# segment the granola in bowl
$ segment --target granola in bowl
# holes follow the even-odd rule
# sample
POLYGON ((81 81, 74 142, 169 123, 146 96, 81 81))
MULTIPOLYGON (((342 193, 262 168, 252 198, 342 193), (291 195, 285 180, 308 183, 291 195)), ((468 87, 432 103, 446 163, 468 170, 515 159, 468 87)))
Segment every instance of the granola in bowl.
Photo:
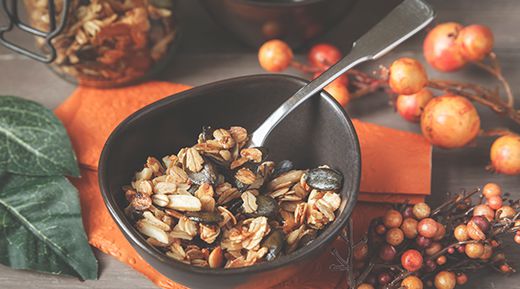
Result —
POLYGON ((147 238, 147 242, 173 259, 196 266, 215 268, 233 268, 249 266, 262 262, 270 261, 304 247, 314 240, 327 225, 334 221, 342 200, 340 193, 344 177, 337 171, 326 166, 303 170, 295 169, 290 161, 275 162, 267 160, 268 150, 262 147, 247 147, 248 133, 243 127, 232 127, 228 129, 212 129, 205 126, 196 144, 182 149, 175 155, 167 155, 160 160, 149 156, 143 169, 137 172, 131 183, 122 189, 128 202, 125 212, 139 232, 147 238))
MULTIPOLYGON (((63 8, 63 1, 69 1, 69 6, 65 28, 53 39, 52 44, 56 50, 56 59, 49 65, 53 70, 66 79, 88 86, 108 87, 122 85, 145 77, 162 63, 168 55, 177 33, 173 12, 173 0, 87 0, 55 0, 57 23, 63 8)), ((42 31, 48 31, 51 25, 50 15, 48 9, 48 0, 24 0, 31 24, 36 28, 42 31)), ((48 48, 43 38, 36 38, 40 49, 47 53, 48 48)))

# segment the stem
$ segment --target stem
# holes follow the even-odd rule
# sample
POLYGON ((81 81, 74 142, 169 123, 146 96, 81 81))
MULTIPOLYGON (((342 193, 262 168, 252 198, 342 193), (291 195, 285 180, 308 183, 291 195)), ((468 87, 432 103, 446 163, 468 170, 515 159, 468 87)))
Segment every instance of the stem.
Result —
POLYGON ((481 192, 480 191, 480 189, 476 189, 476 190, 461 198, 461 195, 459 194, 454 197, 448 201, 444 203, 435 209, 431 214, 431 216, 434 216, 438 214, 445 208, 451 205, 451 207, 455 206, 464 201, 470 198, 477 193, 481 192))
POLYGON ((368 94, 370 94, 386 86, 386 81, 382 81, 378 80, 379 81, 374 81, 371 83, 367 85, 361 84, 361 88, 358 89, 350 95, 351 99, 355 99, 359 98, 368 94))
POLYGON ((431 80, 427 85, 428 87, 439 90, 442 90, 449 93, 462 96, 488 107, 489 108, 499 114, 508 116, 513 121, 520 125, 520 111, 517 111, 512 107, 500 100, 495 92, 481 86, 469 83, 463 83, 439 80, 431 80))
POLYGON ((292 60, 290 64, 292 67, 305 73, 311 73, 313 74, 317 72, 322 72, 323 70, 323 69, 316 67, 310 66, 302 63, 296 60, 292 60))
POLYGON ((479 134, 482 136, 485 136, 492 137, 499 136, 497 137, 508 135, 514 135, 515 133, 510 130, 506 128, 496 128, 491 130, 483 131, 479 134))
POLYGON ((505 93, 507 97, 507 105, 512 108, 514 107, 514 97, 508 81, 505 78, 502 73, 501 68, 496 55, 493 51, 489 55, 489 57, 491 62, 491 66, 486 64, 481 61, 474 62, 475 65, 493 75, 502 85, 504 89, 505 93))

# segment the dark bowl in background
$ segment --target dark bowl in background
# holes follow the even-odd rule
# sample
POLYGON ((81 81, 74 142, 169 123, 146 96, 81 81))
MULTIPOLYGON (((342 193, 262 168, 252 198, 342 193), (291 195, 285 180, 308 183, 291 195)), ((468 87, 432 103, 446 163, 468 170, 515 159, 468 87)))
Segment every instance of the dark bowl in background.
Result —
POLYGON ((305 80, 285 75, 257 75, 230 79, 202 86, 171 96, 149 105, 128 117, 114 130, 105 145, 99 163, 99 182, 105 203, 115 221, 131 244, 147 262, 167 277, 191 288, 252 288, 267 288, 290 278, 309 265, 321 254, 330 254, 328 247, 346 223, 356 203, 359 187, 361 166, 359 144, 353 125, 343 109, 330 95, 324 92, 301 105, 274 129, 266 144, 270 151, 269 159, 277 161, 288 159, 293 161, 298 168, 307 168, 327 164, 343 173, 345 182, 341 192, 343 200, 336 219, 308 246, 281 258, 249 267, 234 269, 214 269, 194 267, 171 259, 147 243, 126 217, 123 211, 127 204, 121 187, 130 182, 135 172, 140 169, 148 156, 160 157, 177 152, 180 148, 191 145, 195 142, 202 126, 227 127, 240 124, 251 132, 276 108, 297 90, 306 84, 305 80))
POLYGON ((291 47, 296 48, 316 37, 321 35, 345 16, 351 6, 356 0, 231 0, 200 0, 217 22, 233 33, 244 42, 256 48, 269 39, 279 38, 289 43, 291 47))

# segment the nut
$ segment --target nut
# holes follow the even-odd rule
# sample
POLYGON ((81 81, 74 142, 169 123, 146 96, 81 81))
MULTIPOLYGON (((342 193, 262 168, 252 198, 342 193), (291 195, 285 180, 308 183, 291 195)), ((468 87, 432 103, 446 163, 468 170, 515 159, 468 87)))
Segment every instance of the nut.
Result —
POLYGON ((169 202, 167 206, 169 208, 180 211, 200 211, 202 207, 201 203, 199 199, 193 196, 189 195, 169 195, 168 198, 169 198, 169 202))

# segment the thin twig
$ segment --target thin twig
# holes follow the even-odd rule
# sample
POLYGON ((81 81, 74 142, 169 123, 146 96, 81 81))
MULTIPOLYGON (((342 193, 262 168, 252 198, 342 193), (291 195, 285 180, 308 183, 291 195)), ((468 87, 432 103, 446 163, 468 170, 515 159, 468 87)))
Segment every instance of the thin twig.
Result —
POLYGON ((508 116, 513 121, 520 125, 520 111, 517 111, 506 103, 496 98, 492 92, 488 89, 474 84, 466 83, 462 83, 439 80, 430 80, 427 86, 431 88, 444 91, 448 93, 462 96, 488 107, 492 110, 499 114, 508 116), (494 98, 497 100, 489 100, 494 98))
POLYGON ((504 89, 507 99, 507 105, 510 107, 514 107, 514 97, 508 81, 505 78, 502 73, 502 71, 496 55, 493 51, 489 54, 489 58, 492 65, 488 65, 480 61, 474 62, 475 65, 491 74, 501 83, 504 89))

